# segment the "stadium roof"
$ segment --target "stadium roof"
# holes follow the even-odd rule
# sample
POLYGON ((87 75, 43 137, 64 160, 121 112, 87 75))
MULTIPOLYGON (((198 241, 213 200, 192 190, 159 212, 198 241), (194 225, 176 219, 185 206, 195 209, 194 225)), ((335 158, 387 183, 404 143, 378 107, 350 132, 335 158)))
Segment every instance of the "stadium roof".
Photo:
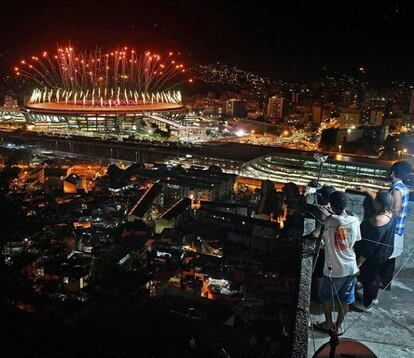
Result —
POLYGON ((98 106, 82 105, 51 102, 46 103, 31 103, 26 105, 25 109, 30 112, 31 111, 38 113, 53 114, 96 114, 102 113, 105 114, 111 114, 149 112, 157 112, 180 111, 186 108, 181 104, 161 103, 129 105, 98 106))

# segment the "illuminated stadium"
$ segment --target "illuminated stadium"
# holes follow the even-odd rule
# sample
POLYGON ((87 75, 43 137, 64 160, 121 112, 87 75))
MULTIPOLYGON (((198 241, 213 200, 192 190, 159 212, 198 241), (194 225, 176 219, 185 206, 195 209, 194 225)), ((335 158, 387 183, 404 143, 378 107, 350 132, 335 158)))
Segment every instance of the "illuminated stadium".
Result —
POLYGON ((80 105, 61 103, 28 103, 24 108, 23 113, 27 121, 40 129, 55 131, 66 130, 96 132, 111 133, 109 132, 119 133, 133 131, 138 127, 143 125, 143 121, 147 124, 154 123, 161 127, 163 123, 172 129, 180 124, 174 121, 184 116, 186 111, 184 106, 179 103, 164 103, 134 104, 110 106, 102 106, 80 105))
POLYGON ((33 56, 28 60, 23 59, 14 69, 17 76, 24 76, 34 81, 37 85, 23 111, 26 120, 36 128, 52 131, 64 130, 113 133, 129 132, 147 126, 171 132, 181 128, 179 123, 175 121, 185 115, 185 108, 182 104, 181 92, 174 88, 185 81, 178 81, 185 71, 184 65, 175 60, 172 51, 163 57, 158 54, 147 51, 141 54, 126 47, 105 53, 98 49, 88 52, 77 52, 71 46, 64 48, 58 48, 56 54, 50 55, 45 50, 41 56, 33 56))

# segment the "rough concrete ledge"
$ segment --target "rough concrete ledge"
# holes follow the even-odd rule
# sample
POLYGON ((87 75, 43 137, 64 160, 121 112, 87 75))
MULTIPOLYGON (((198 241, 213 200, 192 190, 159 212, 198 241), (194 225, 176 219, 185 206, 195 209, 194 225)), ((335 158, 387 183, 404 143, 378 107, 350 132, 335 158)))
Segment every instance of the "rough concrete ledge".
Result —
POLYGON ((297 298, 294 328, 293 326, 291 341, 291 350, 290 357, 295 358, 303 358, 307 357, 308 351, 308 329, 310 318, 310 296, 312 273, 313 254, 315 246, 315 242, 306 240, 300 242, 300 248, 301 256, 299 262, 299 274, 297 292, 297 298))

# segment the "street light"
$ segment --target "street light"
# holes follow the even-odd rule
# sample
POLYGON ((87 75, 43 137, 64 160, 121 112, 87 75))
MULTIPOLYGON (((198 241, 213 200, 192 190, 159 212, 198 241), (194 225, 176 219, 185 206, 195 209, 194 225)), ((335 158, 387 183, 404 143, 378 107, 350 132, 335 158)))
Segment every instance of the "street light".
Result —
POLYGON ((342 145, 339 145, 338 148, 338 150, 340 153, 342 149, 342 145))

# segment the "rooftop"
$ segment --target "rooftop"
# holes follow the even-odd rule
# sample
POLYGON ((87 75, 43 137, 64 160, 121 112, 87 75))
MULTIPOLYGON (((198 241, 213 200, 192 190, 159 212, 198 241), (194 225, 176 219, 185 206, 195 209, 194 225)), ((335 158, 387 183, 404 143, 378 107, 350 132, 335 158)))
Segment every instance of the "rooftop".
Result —
MULTIPOLYGON (((234 143, 225 143, 212 146, 208 146, 208 157, 234 160, 244 162, 248 162, 264 156, 280 156, 299 157, 305 160, 310 160, 314 161, 314 155, 315 151, 307 151, 287 148, 268 146, 261 146, 248 144, 234 143)), ((389 168, 393 162, 386 160, 381 160, 376 158, 364 157, 356 155, 332 153, 328 158, 328 162, 336 162, 346 164, 357 164, 365 166, 373 166, 383 168, 389 168)), ((204 150, 199 150, 206 154, 206 148, 201 148, 204 150)))
POLYGON ((163 213, 158 217, 164 219, 169 220, 179 215, 191 206, 191 199, 184 197, 175 203, 163 213))
POLYGON ((161 189, 161 185, 157 182, 147 189, 147 190, 135 203, 128 211, 128 215, 133 215, 139 217, 143 217, 150 207, 155 197, 157 196, 161 189))
MULTIPOLYGON (((414 356, 413 334, 404 326, 412 329, 414 322, 414 311, 407 309, 411 305, 414 288, 414 279, 406 273, 402 272, 400 277, 395 280, 391 291, 386 291, 380 296, 378 305, 374 307, 373 311, 369 313, 362 313, 354 311, 349 312, 345 320, 345 329, 350 328, 342 337, 354 339, 369 347, 379 358, 384 357, 396 357, 401 358, 414 356)), ((317 350, 323 344, 329 341, 329 337, 322 332, 314 331, 312 336, 312 332, 310 329, 309 334, 308 357, 312 357, 314 353, 314 343, 317 350)), ((318 305, 311 305, 312 321, 323 321, 323 314, 318 305)))

